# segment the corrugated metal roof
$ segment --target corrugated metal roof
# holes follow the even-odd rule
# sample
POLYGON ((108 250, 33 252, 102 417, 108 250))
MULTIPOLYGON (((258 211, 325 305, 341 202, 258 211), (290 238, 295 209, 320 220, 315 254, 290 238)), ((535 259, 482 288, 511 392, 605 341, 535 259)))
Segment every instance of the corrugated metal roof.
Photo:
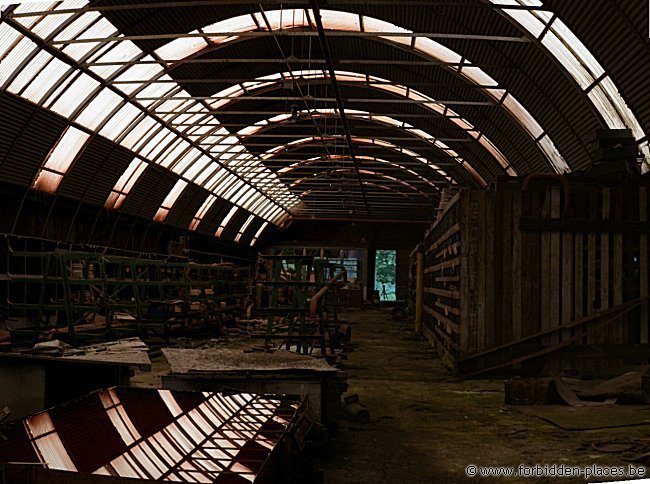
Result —
POLYGON ((0 462, 9 462, 18 457, 24 462, 41 463, 45 468, 115 477, 183 482, 254 482, 298 414, 303 411, 300 397, 274 396, 260 396, 242 393, 233 394, 172 392, 167 390, 120 388, 93 393, 83 398, 25 418, 7 427, 5 432, 13 438, 0 443, 0 462), (38 451, 29 453, 26 443, 38 451))
MULTIPOLYGON (((328 11, 356 12, 369 22, 374 18, 414 32, 462 35, 466 38, 438 38, 437 43, 449 48, 493 79, 522 105, 509 108, 472 105, 477 101, 491 100, 490 94, 445 67, 439 66, 422 52, 390 43, 391 39, 328 36, 336 69, 369 73, 416 89, 435 99, 468 102, 451 106, 493 143, 520 174, 565 169, 565 162, 573 169, 584 169, 591 163, 587 143, 595 127, 638 122, 637 141, 641 141, 650 121, 650 105, 644 80, 650 75, 650 61, 645 10, 638 1, 599 0, 591 3, 547 0, 542 4, 572 30, 578 40, 571 46, 571 37, 563 38, 566 49, 576 48, 580 41, 601 64, 615 89, 604 108, 591 101, 569 66, 560 63, 548 46, 533 38, 532 34, 492 3, 477 0, 459 5, 455 2, 436 2, 436 6, 333 2, 326 4, 328 11), (467 38, 473 35, 527 38, 528 42, 467 38), (542 150, 553 143, 565 161, 551 153, 542 150), (520 108, 525 111, 517 123, 513 116, 520 108), (349 64, 352 59, 381 62, 349 64), (607 109, 621 110, 608 118, 607 109)), ((279 37, 244 37, 198 55, 201 61, 232 59, 228 62, 182 64, 167 71, 191 95, 211 95, 235 83, 231 79, 249 79, 289 69, 285 62, 236 62, 240 58, 279 59, 283 56, 321 60, 323 56, 317 37, 279 37), (211 82, 187 82, 207 79, 211 82)), ((172 8, 112 10, 103 14, 125 35, 183 34, 224 19, 261 10, 259 3, 245 1, 216 7, 187 5, 172 8)), ((46 145, 53 146, 47 135, 42 146, 27 145, 13 128, 0 133, 0 155, 13 140, 20 156, 10 151, 0 166, 10 182, 30 185, 46 145), (19 157, 27 158, 26 163, 19 163, 19 157)), ((406 117, 421 115, 410 123, 439 137, 453 138, 466 133, 448 120, 423 114, 423 108, 409 104, 383 104, 348 100, 345 107, 406 117)), ((149 170, 127 198, 126 212, 148 217, 157 212, 172 179, 161 172, 149 170)), ((269 117, 262 112, 289 112, 294 101, 256 99, 233 103, 224 110, 243 110, 243 114, 217 115, 219 121, 244 125, 269 117)), ((470 164, 487 183, 505 172, 483 143, 448 142, 447 146, 470 164)), ((91 146, 73 166, 59 193, 81 199, 77 193, 85 189, 83 181, 107 162, 117 166, 124 160, 109 160, 91 146)), ((190 211, 201 206, 196 188, 181 195, 166 222, 181 227, 194 216, 190 211)), ((26 123, 24 133, 54 130, 56 140, 61 132, 58 116, 46 129, 37 118, 26 119, 25 106, 15 107, 16 117, 26 123)), ((387 99, 391 97, 368 89, 341 85, 343 98, 387 99)), ((94 178, 98 188, 84 198, 90 203, 100 204, 114 175, 94 178)), ((140 39, 133 42, 145 52, 152 52, 172 39, 140 39)), ((461 184, 477 183, 467 171, 454 166, 443 168, 461 184)), ((324 68, 323 64, 312 65, 291 58, 291 69, 324 68)), ((333 97, 331 86, 310 89, 310 94, 333 97)), ((247 140, 251 153, 264 151, 252 145, 267 140, 259 135, 247 140)), ((97 1, 93 5, 127 5, 123 0, 97 1)), ((353 127, 356 133, 369 133, 370 128, 356 121, 353 127)), ((427 149, 424 156, 438 162, 437 149, 427 149)), ((265 133, 289 134, 289 129, 280 126, 265 133)), ((283 86, 267 95, 289 94, 283 86)), ((309 102, 316 107, 333 107, 333 103, 309 102)), ((264 11, 278 9, 276 2, 268 2, 264 11)), ((250 219, 243 211, 238 222, 250 219)), ((15 110, 2 100, 7 112, 15 110)), ((397 136, 399 130, 383 129, 397 136)), ((359 183, 372 183, 360 176, 359 183)), ((286 191, 287 200, 296 200, 286 191)), ((410 139, 396 144, 413 143, 410 139)), ((272 160, 267 166, 278 167, 272 160)))

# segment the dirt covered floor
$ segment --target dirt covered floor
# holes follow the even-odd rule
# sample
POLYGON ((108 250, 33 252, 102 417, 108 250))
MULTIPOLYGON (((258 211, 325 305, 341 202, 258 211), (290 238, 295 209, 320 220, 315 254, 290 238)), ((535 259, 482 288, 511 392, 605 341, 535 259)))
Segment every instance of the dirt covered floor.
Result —
POLYGON ((650 451, 650 410, 631 411, 620 406, 606 410, 589 408, 556 407, 558 419, 564 422, 582 422, 591 426, 623 425, 632 422, 633 426, 593 430, 565 430, 542 419, 525 415, 504 406, 503 380, 456 380, 445 368, 428 342, 416 339, 409 322, 394 322, 386 310, 349 311, 344 316, 352 325, 352 341, 358 345, 343 365, 348 376, 349 393, 356 393, 371 413, 371 423, 363 424, 340 420, 338 431, 322 456, 321 463, 327 484, 386 483, 454 483, 480 481, 504 482, 585 482, 585 478, 510 478, 470 479, 464 474, 467 465, 485 466, 554 465, 589 467, 596 472, 601 468, 612 466, 629 468, 629 460, 650 451), (633 413, 632 419, 620 414, 633 413))

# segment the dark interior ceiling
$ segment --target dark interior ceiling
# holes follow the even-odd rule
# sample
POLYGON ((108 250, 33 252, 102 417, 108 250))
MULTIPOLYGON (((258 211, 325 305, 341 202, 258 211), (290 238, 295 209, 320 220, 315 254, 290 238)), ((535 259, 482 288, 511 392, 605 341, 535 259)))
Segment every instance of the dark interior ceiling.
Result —
MULTIPOLYGON (((71 8, 69 22, 95 11, 143 51, 135 63, 188 33, 237 16, 279 10, 294 16, 292 9, 307 9, 310 26, 243 36, 220 45, 212 44, 181 60, 158 59, 178 89, 169 97, 191 96, 208 115, 205 119, 233 134, 282 114, 291 116, 235 140, 270 172, 230 191, 191 180, 177 199, 170 202, 167 196, 183 177, 145 158, 146 168, 117 210, 150 220, 166 209, 165 223, 184 229, 199 217, 193 229, 211 236, 220 225, 236 223, 220 235, 241 243, 253 243, 265 228, 302 218, 433 221, 441 191, 466 186, 485 186, 499 177, 554 171, 553 162, 540 144, 547 135, 571 171, 585 170, 591 162, 589 142, 596 127, 613 127, 606 110, 589 98, 605 77, 610 78, 626 108, 637 122, 637 141, 643 149, 650 123, 650 102, 646 86, 650 71, 648 16, 639 0, 603 0, 574 2, 523 0, 509 12, 548 12, 548 23, 540 37, 561 23, 573 33, 563 41, 574 54, 587 49, 605 71, 591 87, 580 86, 568 65, 498 4, 487 1, 320 1, 317 6, 325 12, 347 12, 366 19, 376 18, 416 34, 387 40, 358 32, 344 33, 326 22, 324 32, 318 32, 312 3, 301 1, 275 2, 189 0, 170 2, 105 0, 71 8), (529 134, 515 112, 486 90, 454 71, 454 66, 435 61, 410 46, 428 37, 459 55, 462 63, 478 67, 519 102, 544 131, 540 136, 529 134), (240 98, 214 110, 210 104, 218 92, 273 74, 312 70, 322 74, 281 79, 261 88, 247 89, 240 98), (250 184, 257 186, 261 201, 247 205, 235 195, 250 184), (286 195, 282 200, 260 180, 275 173, 286 195), (356 73, 357 78, 331 82, 328 69, 356 73), (272 218, 263 208, 276 202, 287 215, 272 218), (395 86, 427 97, 431 102, 407 98, 395 86), (312 141, 269 154, 270 150, 305 138, 312 141), (485 140, 500 152, 509 165, 501 165, 485 140), (233 203, 241 207, 231 222, 228 216, 233 203), (217 201, 198 217, 213 193, 217 201), (447 107, 436 113, 432 99, 447 107), (407 40, 411 45, 396 44, 395 39, 407 40), (291 193, 298 203, 290 209, 291 193)), ((20 111, 15 124, 1 123, 0 168, 6 182, 29 187, 70 121, 58 113, 43 125, 42 147, 27 152, 18 139, 33 128, 47 108, 5 83, 0 85, 0 115, 5 119, 20 111)), ((101 207, 134 156, 134 152, 89 130, 91 141, 77 156, 54 194, 101 207)), ((1 14, 4 24, 40 45, 46 51, 115 90, 114 79, 131 65, 122 65, 112 77, 101 79, 92 73, 92 56, 77 61, 61 54, 61 46, 39 37, 36 26, 23 27, 18 9, 10 7, 1 14)), ((181 119, 159 113, 154 102, 146 109, 176 129, 184 130, 181 119)), ((218 159, 237 176, 247 178, 249 169, 218 159)), ((71 3, 31 5, 32 11, 70 8, 71 3)), ((211 142, 197 140, 197 146, 213 157, 211 142)), ((17 69, 5 63, 0 69, 17 69)), ((8 45, 0 53, 7 57, 8 45)))

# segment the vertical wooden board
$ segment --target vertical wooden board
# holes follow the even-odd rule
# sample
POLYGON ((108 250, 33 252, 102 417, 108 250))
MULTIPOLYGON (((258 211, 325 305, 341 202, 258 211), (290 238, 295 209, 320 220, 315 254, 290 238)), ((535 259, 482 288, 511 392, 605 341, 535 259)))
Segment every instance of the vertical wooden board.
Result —
MULTIPOLYGON (((623 236, 620 232, 613 235, 613 263, 612 267, 613 275, 612 279, 613 287, 613 307, 623 303, 623 236)), ((623 344, 623 322, 612 325, 613 337, 613 342, 616 344, 623 344)), ((623 319, 627 320, 628 318, 623 319)))
POLYGON ((497 326, 502 329, 496 333, 500 334, 499 345, 512 341, 513 336, 512 319, 513 289, 512 285, 513 265, 513 243, 512 238, 513 196, 511 185, 506 185, 502 196, 502 200, 499 209, 501 213, 496 215, 501 218, 502 222, 501 229, 497 234, 497 238, 501 236, 501 246, 497 249, 502 253, 500 277, 501 286, 495 299, 500 305, 500 310, 497 314, 497 326))
POLYGON ((522 234, 520 228, 520 221, 522 214, 522 194, 518 187, 513 193, 512 228, 513 226, 512 241, 512 316, 512 340, 519 340, 522 336, 522 263, 521 259, 522 253, 522 234))
MULTIPOLYGON (((561 288, 561 320, 562 324, 572 322, 574 318, 574 302, 573 298, 574 274, 573 275, 574 267, 574 237, 573 232, 562 232, 562 272, 561 279, 562 283, 561 288)), ((563 340, 570 337, 570 330, 565 330, 561 336, 563 340)))
MULTIPOLYGON (((559 232, 551 232, 550 239, 550 327, 555 328, 560 325, 560 297, 561 275, 560 234, 559 232)), ((560 188, 553 186, 551 189, 551 218, 556 219, 560 217, 560 188)), ((551 344, 559 342, 559 335, 555 333, 550 336, 551 344)))
POLYGON ((583 304, 584 299, 583 296, 585 287, 584 280, 584 234, 580 232, 576 232, 574 240, 574 299, 573 303, 574 315, 574 319, 578 319, 585 315, 583 304))
POLYGON ((461 357, 468 353, 469 343, 468 344, 469 304, 472 299, 470 294, 469 265, 470 240, 471 214, 471 203, 465 193, 461 193, 461 196, 458 202, 460 210, 460 296, 459 343, 459 352, 461 357))
MULTIPOLYGON (((613 306, 620 305, 623 301, 623 234, 620 232, 612 234, 613 243, 612 264, 612 300, 613 306)), ((619 223, 623 221, 624 201, 624 189, 618 188, 614 190, 615 201, 614 205, 613 218, 619 223)), ((623 344, 623 327, 630 318, 625 316, 623 319, 612 326, 612 342, 616 344, 623 344)))
MULTIPOLYGON (((596 304, 597 293, 596 264, 596 232, 589 232, 587 235, 587 302, 587 316, 597 311, 596 304)), ((591 331, 588 336, 588 344, 594 344, 596 340, 595 336, 591 331)))
MULTIPOLYGON (((541 232, 537 231, 531 233, 530 261, 529 262, 530 295, 523 295, 521 300, 530 306, 531 318, 528 324, 530 329, 529 334, 533 334, 542 330, 541 308, 546 302, 542 303, 541 296, 541 268, 542 270, 541 243, 542 237, 541 232)), ((538 208, 542 206, 542 193, 535 193, 535 202, 538 208)))
POLYGON ((484 342, 485 348, 489 348, 495 345, 495 284, 494 286, 496 269, 495 262, 495 209, 496 197, 494 191, 487 191, 483 194, 486 196, 485 211, 485 242, 486 246, 485 255, 485 271, 486 275, 485 280, 485 311, 484 342))
POLYGON ((487 192, 477 192, 479 220, 478 229, 478 257, 479 257, 477 282, 478 290, 478 304, 477 319, 475 331, 475 347, 477 351, 485 348, 485 331, 486 309, 486 245, 486 223, 487 201, 487 192))
MULTIPOLYGON (((609 255, 610 249, 610 234, 606 231, 601 231, 600 236, 600 308, 605 309, 609 308, 610 286, 610 259, 609 255)), ((602 220, 610 220, 610 204, 611 188, 602 188, 602 220)), ((597 339, 598 343, 603 343, 607 341, 607 337, 611 330, 611 326, 609 326, 602 332, 597 339)))
MULTIPOLYGON (((541 311, 540 317, 541 321, 541 331, 548 331, 551 327, 551 320, 550 303, 551 297, 550 286, 551 282, 550 261, 551 236, 549 231, 543 230, 541 234, 541 256, 540 265, 541 285, 540 289, 541 311)), ((551 195, 550 188, 547 188, 542 211, 542 218, 550 218, 551 195)), ((545 336, 541 339, 543 344, 548 344, 552 341, 549 336, 545 336)))
MULTIPOLYGON (((639 248, 639 277, 640 297, 645 299, 648 295, 648 239, 647 232, 642 231, 640 235, 639 248)), ((640 314, 640 334, 639 343, 643 344, 648 343, 648 317, 650 312, 648 309, 648 302, 641 305, 640 314)), ((643 186, 639 188, 639 220, 646 223, 648 219, 647 194, 647 188, 643 186)))

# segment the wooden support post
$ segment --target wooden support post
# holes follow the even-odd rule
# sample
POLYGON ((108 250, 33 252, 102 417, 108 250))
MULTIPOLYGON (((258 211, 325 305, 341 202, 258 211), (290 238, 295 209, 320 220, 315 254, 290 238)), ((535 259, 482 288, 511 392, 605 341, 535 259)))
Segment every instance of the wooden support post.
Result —
MULTIPOLYGON (((562 235, 562 274, 561 278, 562 282, 561 303, 561 321, 563 324, 571 321, 578 316, 574 317, 573 287, 574 283, 573 272, 573 266, 574 246, 573 233, 565 231, 562 235)), ((569 338, 571 335, 569 331, 565 331, 560 334, 562 340, 569 338)))
POLYGON ((417 255, 416 282, 415 320, 415 332, 418 336, 422 334, 422 320, 423 306, 424 284, 424 255, 422 250, 418 250, 417 255))
POLYGON ((516 340, 521 338, 523 334, 522 323, 522 234, 520 228, 520 221, 522 214, 522 192, 518 189, 513 192, 513 208, 512 223, 513 227, 512 242, 512 339, 516 340))
MULTIPOLYGON (((540 289, 541 299, 541 330, 544 331, 551 329, 550 299, 550 291, 551 281, 550 277, 551 271, 550 240, 550 231, 544 230, 541 234, 541 267, 540 271, 541 285, 540 289)), ((542 210, 542 218, 550 218, 551 196, 550 188, 547 187, 542 210)), ((549 344, 551 341, 549 336, 542 337, 542 344, 549 344)))
MULTIPOLYGON (((648 236, 644 231, 640 235, 639 250, 639 273, 640 279, 639 283, 640 291, 640 298, 648 297, 648 236)), ((648 343, 648 304, 643 304, 640 309, 640 344, 648 343)), ((646 187, 639 187, 639 209, 640 221, 647 222, 648 218, 647 207, 647 191, 646 187)))
MULTIPOLYGON (((609 307, 610 287, 610 259, 609 254, 610 240, 610 233, 602 231, 600 235, 600 309, 606 309, 609 307)), ((602 188, 602 220, 608 220, 610 213, 610 199, 611 193, 610 188, 602 188)), ((596 334, 597 343, 603 343, 606 339, 606 334, 596 334)))

